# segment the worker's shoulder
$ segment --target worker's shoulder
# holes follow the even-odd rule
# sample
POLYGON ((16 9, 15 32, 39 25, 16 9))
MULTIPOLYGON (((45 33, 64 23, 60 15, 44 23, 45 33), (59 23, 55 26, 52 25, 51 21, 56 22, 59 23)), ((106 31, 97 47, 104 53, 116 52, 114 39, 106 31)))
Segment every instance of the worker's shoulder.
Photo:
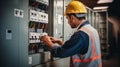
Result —
POLYGON ((79 31, 75 32, 75 34, 87 34, 82 30, 77 30, 79 31))
POLYGON ((88 37, 88 34, 81 30, 79 30, 73 34, 75 35, 73 36, 82 37, 88 37))

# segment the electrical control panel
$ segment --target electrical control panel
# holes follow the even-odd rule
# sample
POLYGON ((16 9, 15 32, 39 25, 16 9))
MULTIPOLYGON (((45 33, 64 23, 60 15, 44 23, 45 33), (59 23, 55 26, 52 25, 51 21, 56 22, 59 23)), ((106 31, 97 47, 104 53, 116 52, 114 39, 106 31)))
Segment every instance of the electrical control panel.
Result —
MULTIPOLYGON (((29 62, 30 67, 32 67, 32 66, 40 64, 42 62, 39 60, 44 59, 41 57, 43 57, 50 53, 47 49, 46 51, 46 45, 41 41, 40 40, 41 37, 45 35, 48 35, 47 30, 47 26, 49 22, 48 21, 48 16, 47 9, 49 4, 49 0, 29 0, 29 11, 28 9, 29 13, 29 23, 28 21, 29 27, 28 25, 29 29, 28 27, 29 31, 28 29, 29 38, 28 36, 29 48, 28 47, 29 58, 30 58, 28 62, 29 62), (36 60, 36 59, 39 61, 35 61, 33 60, 36 60), (34 61, 35 62, 31 62, 33 61, 34 61), (44 54, 46 55, 43 55, 44 54)), ((49 61, 44 61, 44 63, 47 62, 49 61)), ((47 57, 45 59, 49 60, 47 57)))

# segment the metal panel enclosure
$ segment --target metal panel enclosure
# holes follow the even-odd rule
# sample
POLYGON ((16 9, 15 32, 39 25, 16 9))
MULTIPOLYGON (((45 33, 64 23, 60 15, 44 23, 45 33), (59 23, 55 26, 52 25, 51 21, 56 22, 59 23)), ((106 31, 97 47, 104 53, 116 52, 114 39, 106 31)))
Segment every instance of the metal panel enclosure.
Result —
POLYGON ((28 0, 2 0, 0 5, 0 22, 1 20, 0 25, 0 30, 1 28, 0 35, 0 51, 1 55, 0 56, 0 61, 3 63, 0 66, 1 67, 28 67, 28 57, 27 59, 28 55, 28 8, 27 10, 28 6, 28 0), (21 11, 21 13, 20 14, 24 16, 22 17, 18 16, 20 17, 14 15, 14 10, 17 9, 21 11))

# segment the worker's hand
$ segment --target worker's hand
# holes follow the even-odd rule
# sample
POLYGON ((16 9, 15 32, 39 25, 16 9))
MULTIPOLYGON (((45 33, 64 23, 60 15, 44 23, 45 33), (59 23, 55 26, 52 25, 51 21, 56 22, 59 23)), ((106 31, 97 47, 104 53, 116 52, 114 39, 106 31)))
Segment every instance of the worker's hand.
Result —
POLYGON ((59 39, 52 37, 50 37, 51 41, 54 43, 58 43, 59 45, 63 45, 65 43, 59 39))
POLYGON ((57 43, 59 40, 59 39, 52 37, 50 37, 50 38, 53 43, 57 43))
POLYGON ((51 40, 49 36, 45 35, 41 37, 40 40, 47 44, 49 43, 47 42, 51 42, 51 40))
POLYGON ((47 35, 45 35, 41 37, 40 40, 42 41, 47 45, 52 48, 54 45, 51 40, 49 36, 47 35))

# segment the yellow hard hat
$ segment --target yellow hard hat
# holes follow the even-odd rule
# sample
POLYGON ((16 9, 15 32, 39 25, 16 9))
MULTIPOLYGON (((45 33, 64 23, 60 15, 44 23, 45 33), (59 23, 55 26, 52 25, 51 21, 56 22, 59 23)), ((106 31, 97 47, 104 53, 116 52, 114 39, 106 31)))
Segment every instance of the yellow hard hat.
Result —
POLYGON ((85 8, 84 4, 79 1, 73 1, 71 2, 70 2, 66 8, 65 14, 64 14, 66 17, 66 14, 77 13, 87 13, 86 6, 85 8))

